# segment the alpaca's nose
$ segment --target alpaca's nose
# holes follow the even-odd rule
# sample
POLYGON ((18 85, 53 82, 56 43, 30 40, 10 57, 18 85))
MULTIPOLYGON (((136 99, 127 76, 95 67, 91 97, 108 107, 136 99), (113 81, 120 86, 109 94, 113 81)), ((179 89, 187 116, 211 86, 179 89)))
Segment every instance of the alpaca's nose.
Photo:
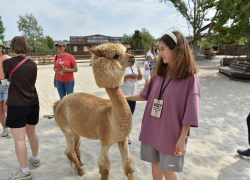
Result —
POLYGON ((127 61, 134 64, 135 63, 135 59, 134 56, 130 56, 130 59, 127 61))

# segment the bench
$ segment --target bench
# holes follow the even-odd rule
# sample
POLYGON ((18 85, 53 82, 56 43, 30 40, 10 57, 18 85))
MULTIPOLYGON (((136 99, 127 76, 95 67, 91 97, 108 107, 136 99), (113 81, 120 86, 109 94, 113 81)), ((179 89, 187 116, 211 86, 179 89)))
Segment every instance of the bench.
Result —
POLYGON ((205 59, 203 58, 208 59, 212 59, 213 55, 214 57, 215 55, 212 50, 208 50, 204 51, 197 51, 191 52, 195 55, 196 59, 205 59))
POLYGON ((228 67, 219 67, 219 72, 227 75, 231 77, 232 80, 243 80, 249 82, 250 82, 250 62, 246 62, 239 60, 233 60, 230 64, 230 66, 228 67))
POLYGON ((247 58, 245 57, 239 58, 241 57, 237 58, 223 58, 220 62, 221 65, 228 66, 234 61, 232 60, 238 60, 239 61, 246 62, 247 60, 247 58))

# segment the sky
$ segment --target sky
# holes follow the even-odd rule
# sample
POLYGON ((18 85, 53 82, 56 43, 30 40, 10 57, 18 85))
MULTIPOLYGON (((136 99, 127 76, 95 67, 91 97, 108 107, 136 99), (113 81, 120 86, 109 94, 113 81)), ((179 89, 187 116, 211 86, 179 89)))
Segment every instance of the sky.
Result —
POLYGON ((107 36, 122 37, 124 33, 128 34, 132 34, 136 29, 140 30, 145 27, 155 38, 159 38, 166 30, 180 30, 186 37, 193 31, 189 32, 187 23, 170 3, 160 3, 159 0, 79 0, 6 0, 8 1, 1 0, 1 8, 0 15, 2 18, 3 24, 6 29, 5 34, 5 41, 10 40, 15 36, 21 35, 18 29, 17 22, 19 19, 19 15, 24 15, 27 13, 32 13, 38 21, 38 25, 42 26, 44 36, 48 35, 54 40, 69 40, 69 36, 86 36, 98 34, 107 36))

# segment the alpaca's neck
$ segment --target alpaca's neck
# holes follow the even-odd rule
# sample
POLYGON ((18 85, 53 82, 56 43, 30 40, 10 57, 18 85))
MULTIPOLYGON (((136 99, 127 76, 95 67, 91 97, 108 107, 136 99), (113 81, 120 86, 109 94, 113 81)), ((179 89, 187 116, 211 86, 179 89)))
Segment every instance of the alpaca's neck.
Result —
POLYGON ((115 88, 106 88, 106 90, 110 98, 112 105, 111 111, 112 115, 114 121, 119 122, 124 122, 126 125, 129 121, 129 124, 132 120, 132 116, 130 108, 125 97, 120 88, 121 87, 117 87, 115 88))

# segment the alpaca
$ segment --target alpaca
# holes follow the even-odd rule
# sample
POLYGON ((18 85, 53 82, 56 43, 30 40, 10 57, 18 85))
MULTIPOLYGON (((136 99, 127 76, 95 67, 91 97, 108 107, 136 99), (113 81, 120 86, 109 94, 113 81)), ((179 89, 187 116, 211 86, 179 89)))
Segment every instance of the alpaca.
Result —
POLYGON ((133 174, 134 170, 130 167, 134 160, 129 154, 127 138, 132 129, 132 115, 128 103, 119 87, 123 82, 125 71, 128 66, 132 66, 134 64, 135 60, 134 56, 125 53, 125 47, 121 44, 114 44, 110 43, 97 46, 95 49, 88 48, 92 55, 92 67, 96 83, 101 88, 105 88, 110 100, 101 98, 87 93, 73 93, 65 97, 60 101, 55 102, 53 108, 56 122, 63 132, 66 139, 67 147, 64 152, 73 167, 81 177, 84 173, 80 166, 82 166, 80 144, 80 136, 90 139, 100 140, 101 144, 101 155, 98 160, 99 172, 101 175, 101 180, 105 180, 109 179, 110 162, 108 156, 109 147, 113 144, 117 143, 122 157, 122 166, 125 174, 129 180, 134 180, 133 174))

